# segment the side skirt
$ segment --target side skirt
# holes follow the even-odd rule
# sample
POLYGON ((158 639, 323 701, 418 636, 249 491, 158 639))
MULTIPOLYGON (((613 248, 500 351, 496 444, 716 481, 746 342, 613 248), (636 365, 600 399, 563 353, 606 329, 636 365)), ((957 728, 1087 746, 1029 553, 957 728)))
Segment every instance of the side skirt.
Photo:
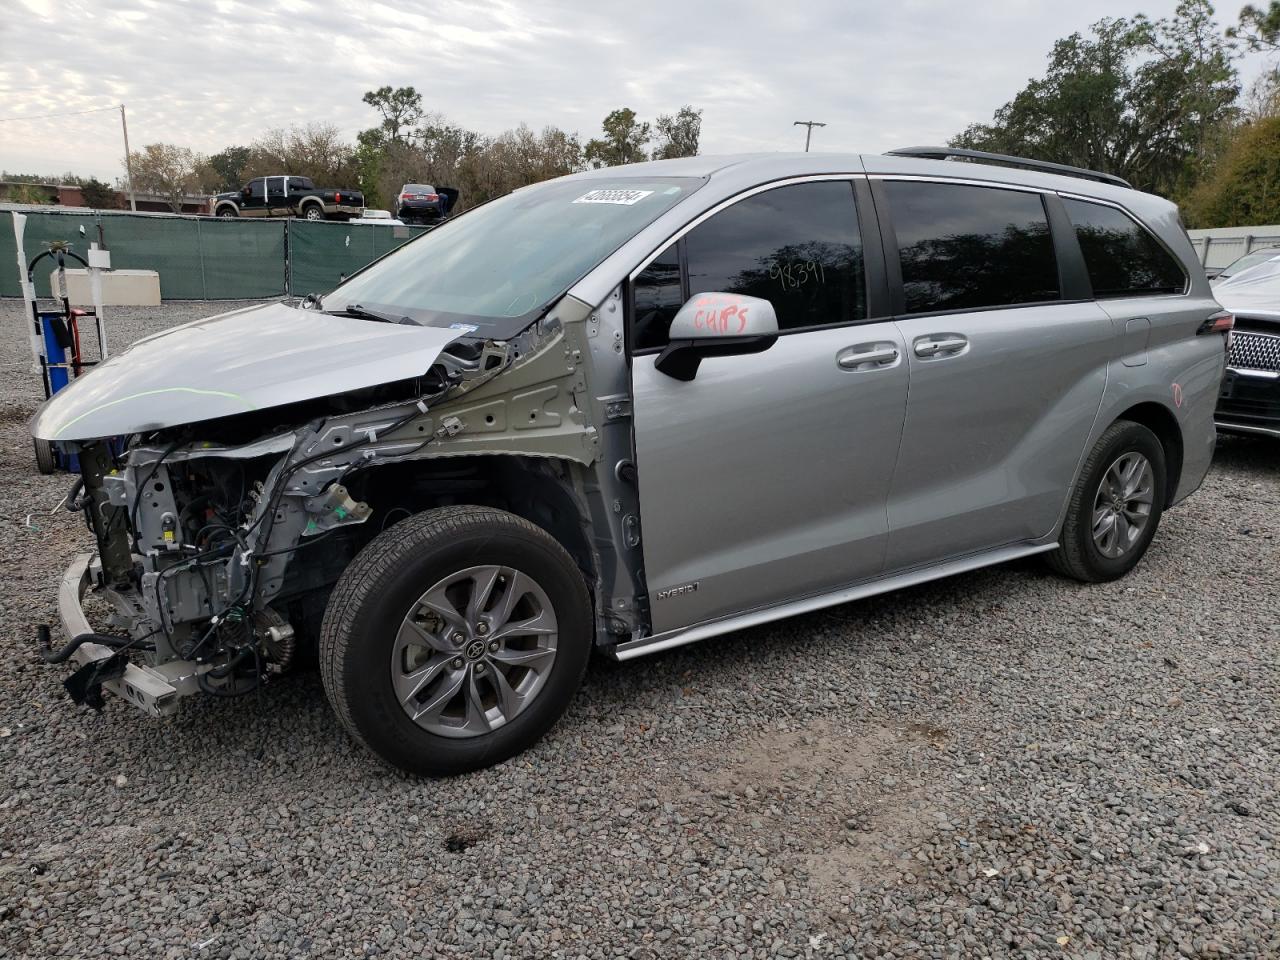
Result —
POLYGON ((1058 545, 1056 541, 1045 544, 1008 546, 846 587, 828 593, 789 602, 722 619, 622 643, 606 650, 615 660, 623 661, 688 644, 719 635, 881 594, 1055 549, 1058 545))

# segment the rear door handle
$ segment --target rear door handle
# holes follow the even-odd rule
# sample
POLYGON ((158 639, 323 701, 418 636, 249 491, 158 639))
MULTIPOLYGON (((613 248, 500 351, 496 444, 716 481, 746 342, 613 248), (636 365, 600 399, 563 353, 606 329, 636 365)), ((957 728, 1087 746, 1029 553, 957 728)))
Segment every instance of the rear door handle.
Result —
POLYGON ((896 362, 900 355, 896 345, 889 343, 880 343, 876 344, 860 344, 846 348, 837 354, 836 362, 841 369, 850 370, 884 368, 896 362))
POLYGON ((937 334, 917 338, 913 343, 914 352, 917 357, 924 358, 937 358, 948 356, 957 355, 965 351, 969 344, 968 339, 958 334, 937 334))

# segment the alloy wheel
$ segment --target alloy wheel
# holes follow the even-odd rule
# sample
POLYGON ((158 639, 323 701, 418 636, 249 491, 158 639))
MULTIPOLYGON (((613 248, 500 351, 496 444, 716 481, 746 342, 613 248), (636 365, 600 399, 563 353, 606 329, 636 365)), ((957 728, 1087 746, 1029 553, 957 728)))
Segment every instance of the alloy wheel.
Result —
POLYGON ((480 736, 505 725, 526 709, 544 687, 556 657, 558 628, 554 609, 545 591, 533 578, 509 566, 486 565, 467 568, 437 582, 418 598, 404 617, 392 648, 391 677, 398 702, 416 724, 434 734, 458 738, 480 736))
POLYGON ((1149 460, 1140 453, 1130 451, 1114 461, 1104 474, 1095 496, 1092 518, 1092 534, 1094 543, 1103 556, 1112 559, 1122 557, 1139 542, 1150 521, 1155 489, 1154 474, 1149 460))

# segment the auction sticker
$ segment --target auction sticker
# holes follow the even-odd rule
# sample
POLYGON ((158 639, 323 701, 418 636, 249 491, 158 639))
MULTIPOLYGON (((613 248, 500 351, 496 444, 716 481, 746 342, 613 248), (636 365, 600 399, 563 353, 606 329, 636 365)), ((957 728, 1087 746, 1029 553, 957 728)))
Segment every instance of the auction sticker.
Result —
POLYGON ((621 205, 633 205, 645 197, 650 195, 655 191, 649 190, 623 189, 598 189, 591 191, 572 201, 574 203, 606 204, 621 205))

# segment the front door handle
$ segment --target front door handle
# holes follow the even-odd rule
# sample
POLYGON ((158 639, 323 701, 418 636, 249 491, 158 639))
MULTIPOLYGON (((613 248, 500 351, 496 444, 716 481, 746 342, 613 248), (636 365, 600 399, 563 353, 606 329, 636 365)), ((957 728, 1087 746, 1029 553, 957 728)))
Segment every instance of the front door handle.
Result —
POLYGON ((836 362, 841 369, 849 370, 882 368, 891 365, 899 359, 899 352, 896 346, 890 343, 862 344, 846 348, 837 355, 836 362))
POLYGON ((958 334, 938 334, 917 338, 913 343, 913 348, 917 357, 924 358, 931 358, 957 355, 965 351, 969 344, 968 339, 958 334))

